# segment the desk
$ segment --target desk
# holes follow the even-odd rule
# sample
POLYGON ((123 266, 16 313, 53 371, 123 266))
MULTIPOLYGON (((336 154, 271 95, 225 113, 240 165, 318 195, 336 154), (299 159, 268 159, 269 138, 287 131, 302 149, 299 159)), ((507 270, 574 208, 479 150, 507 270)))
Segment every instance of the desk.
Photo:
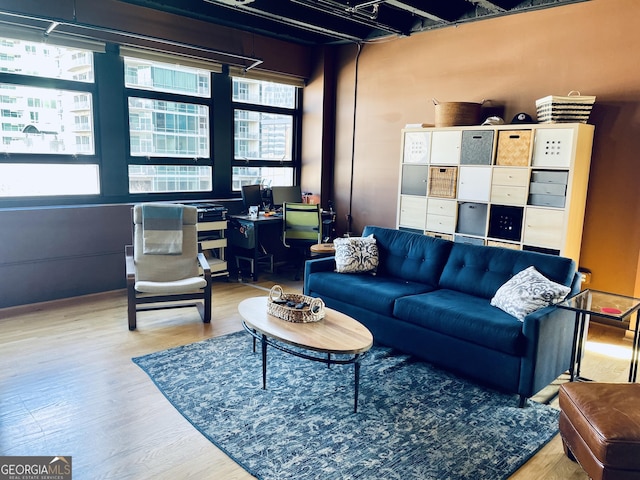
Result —
MULTIPOLYGON (((257 218, 253 218, 248 215, 228 215, 228 225, 227 236, 231 254, 234 258, 238 256, 246 258, 253 263, 252 274, 252 279, 257 282, 258 262, 269 255, 274 255, 278 257, 286 257, 286 248, 282 242, 282 230, 283 218, 281 214, 266 216, 261 213, 257 218)), ((333 234, 335 222, 335 212, 322 212, 323 222, 323 235, 327 240, 333 234)))
POLYGON ((612 320, 621 321, 630 314, 636 313, 636 321, 632 346, 632 354, 628 382, 635 382, 637 377, 638 363, 640 326, 638 322, 640 318, 640 298, 629 297, 595 290, 585 290, 574 296, 556 305, 560 308, 575 311, 576 321, 574 329, 574 343, 572 348, 571 381, 581 380, 580 373, 581 359, 584 353, 584 345, 587 335, 590 316, 592 314, 612 320))
POLYGON ((283 221, 282 216, 265 216, 261 214, 256 218, 252 218, 248 215, 232 215, 228 216, 228 243, 231 250, 231 254, 234 258, 239 256, 250 259, 253 263, 252 274, 252 278, 255 282, 258 278, 258 262, 262 259, 280 250, 284 249, 281 238, 282 226, 283 221))

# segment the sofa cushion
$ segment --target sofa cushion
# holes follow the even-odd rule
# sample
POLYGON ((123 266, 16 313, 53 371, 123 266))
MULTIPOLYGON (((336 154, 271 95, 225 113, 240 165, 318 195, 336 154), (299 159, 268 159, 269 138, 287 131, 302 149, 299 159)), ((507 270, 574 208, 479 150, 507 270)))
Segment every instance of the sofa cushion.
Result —
POLYGON ((374 276, 366 273, 345 275, 340 273, 328 271, 324 272, 316 272, 308 278, 308 292, 313 295, 335 299, 347 303, 355 305, 367 310, 374 311, 379 314, 391 317, 395 298, 427 292, 435 288, 424 284, 405 281, 390 277, 374 276))
POLYGON ((497 247, 492 247, 455 243, 452 248, 439 282, 439 287, 453 290, 488 299, 492 298, 500 287, 516 274, 533 265, 543 275, 554 282, 567 286, 571 286, 575 270, 575 262, 568 258, 534 252, 513 250, 497 247))
POLYGON ((378 265, 378 250, 376 240, 372 234, 366 237, 358 237, 338 238, 334 239, 336 270, 340 273, 352 273, 375 272, 378 265))
POLYGON ((397 318, 443 334, 454 337, 512 355, 522 355, 524 346, 524 337, 522 333, 522 323, 512 316, 495 307, 491 306, 488 300, 475 296, 447 289, 440 289, 428 293, 403 297, 396 300, 393 314, 397 318))
POLYGON ((389 276, 413 282, 418 282, 436 286, 438 282, 453 243, 448 241, 410 232, 374 226, 366 226, 363 231, 363 236, 373 234, 377 241, 379 256, 378 275, 389 276))
POLYGON ((541 308, 557 303, 565 298, 570 291, 569 287, 551 281, 538 272, 532 265, 514 276, 497 290, 495 295, 491 300, 491 304, 512 315, 521 321, 529 314, 541 308))

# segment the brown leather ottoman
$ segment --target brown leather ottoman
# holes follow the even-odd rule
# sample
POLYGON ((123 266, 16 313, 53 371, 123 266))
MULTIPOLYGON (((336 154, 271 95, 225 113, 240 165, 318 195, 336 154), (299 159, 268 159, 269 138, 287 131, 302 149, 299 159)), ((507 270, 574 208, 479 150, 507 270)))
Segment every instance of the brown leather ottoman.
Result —
POLYGON ((573 460, 577 460, 586 473, 594 480, 640 480, 640 384, 619 384, 588 382, 574 382, 561 385, 559 392, 559 403, 561 411, 559 422, 559 428, 566 455, 573 460))

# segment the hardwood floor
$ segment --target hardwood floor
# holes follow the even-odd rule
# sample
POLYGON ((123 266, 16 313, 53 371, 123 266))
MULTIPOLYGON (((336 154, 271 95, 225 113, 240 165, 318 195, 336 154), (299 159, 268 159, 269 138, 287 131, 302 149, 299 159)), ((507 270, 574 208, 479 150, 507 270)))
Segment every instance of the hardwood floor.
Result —
MULTIPOLYGON (((254 284, 218 281, 213 288, 213 318, 210 325, 203 324, 195 308, 178 309, 139 313, 138 331, 130 332, 127 327, 125 290, 36 305, 0 310, 0 409, 0 455, 51 455, 72 456, 74 479, 211 479, 242 480, 254 478, 206 439, 173 408, 140 368, 131 361, 133 357, 241 330, 241 318, 236 310, 238 302, 246 297, 266 295, 274 281, 266 278, 254 284)), ((631 344, 620 330, 592 324, 589 334, 588 350, 583 365, 583 375, 602 381, 626 381, 631 344)), ((580 467, 564 456, 560 440, 557 436, 511 478, 519 480, 540 479, 587 479, 580 467)), ((301 284, 275 278, 288 291, 299 288, 301 284)))

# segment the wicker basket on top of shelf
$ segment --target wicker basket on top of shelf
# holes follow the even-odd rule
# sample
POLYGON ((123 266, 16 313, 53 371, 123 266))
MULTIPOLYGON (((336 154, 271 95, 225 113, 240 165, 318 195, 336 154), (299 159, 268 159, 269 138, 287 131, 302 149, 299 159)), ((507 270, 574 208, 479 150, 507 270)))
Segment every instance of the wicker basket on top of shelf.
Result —
POLYGON ((540 123, 587 123, 594 103, 595 103, 596 96, 582 96, 578 91, 572 91, 566 96, 554 96, 552 95, 536 100, 537 118, 540 123))
POLYGON ((267 310, 269 314, 286 321, 296 323, 307 323, 320 321, 325 315, 325 306, 322 299, 299 294, 285 293, 280 285, 275 285, 270 289, 267 305, 267 310), (303 308, 295 308, 286 304, 304 304, 303 308))

